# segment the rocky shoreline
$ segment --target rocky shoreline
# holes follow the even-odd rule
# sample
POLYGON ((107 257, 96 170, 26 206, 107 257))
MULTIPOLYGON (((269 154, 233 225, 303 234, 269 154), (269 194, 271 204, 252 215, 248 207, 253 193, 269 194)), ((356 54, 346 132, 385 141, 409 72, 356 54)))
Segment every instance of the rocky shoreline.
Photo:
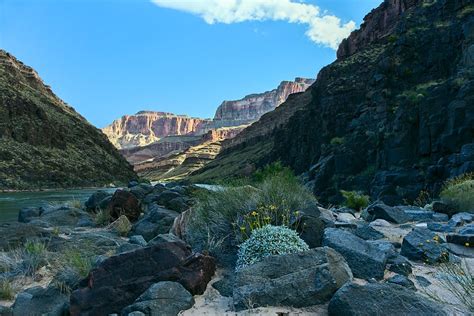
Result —
POLYGON ((0 299, 0 315, 175 315, 179 314, 238 315, 243 313, 269 315, 281 312, 290 315, 320 314, 325 315, 378 315, 382 310, 388 314, 447 315, 466 315, 473 311, 446 284, 445 280, 456 276, 448 267, 463 267, 472 276, 474 264, 474 214, 470 212, 449 213, 443 202, 437 201, 424 207, 402 205, 393 207, 378 201, 359 211, 347 207, 327 208, 315 204, 300 212, 304 230, 298 235, 309 245, 310 251, 268 257, 235 273, 235 247, 222 252, 197 247, 189 237, 196 198, 205 188, 194 186, 140 184, 133 181, 128 187, 112 194, 98 190, 81 208, 65 206, 23 208, 19 214, 18 223, 1 224, 0 265, 1 294, 5 296, 6 284, 10 285, 10 297, 0 299), (110 217, 104 218, 105 209, 110 217))

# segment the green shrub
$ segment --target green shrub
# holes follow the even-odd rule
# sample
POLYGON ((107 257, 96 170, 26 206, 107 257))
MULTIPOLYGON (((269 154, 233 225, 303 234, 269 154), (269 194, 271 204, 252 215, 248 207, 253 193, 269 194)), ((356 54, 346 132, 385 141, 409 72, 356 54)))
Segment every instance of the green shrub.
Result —
POLYGON ((0 279, 0 300, 13 300, 15 295, 15 292, 11 283, 11 282, 6 279, 0 279))
POLYGON ((269 164, 262 168, 256 171, 253 175, 253 179, 258 182, 262 182, 266 179, 271 178, 277 176, 282 177, 286 177, 290 178, 293 177, 293 173, 290 168, 286 167, 283 166, 281 162, 278 161, 271 164, 269 164))
POLYGON ((242 182, 237 186, 226 186, 221 190, 200 192, 196 197, 197 202, 192 212, 188 229, 187 241, 200 250, 209 238, 216 240, 226 240, 226 242, 240 243, 252 232, 245 218, 256 212, 263 216, 271 212, 274 216, 264 224, 281 225, 289 225, 296 212, 303 210, 307 207, 316 204, 316 200, 314 196, 308 189, 298 182, 298 178, 285 172, 276 175, 266 175, 264 180, 250 185, 242 182), (244 232, 240 229, 244 226, 244 232))
POLYGON ((26 273, 30 275, 35 275, 36 271, 40 268, 46 264, 46 256, 47 250, 45 244, 38 241, 30 240, 24 244, 23 262, 24 268, 26 273))
POLYGON ((452 179, 446 181, 440 194, 441 199, 446 203, 456 210, 461 211, 467 211, 474 210, 474 173, 468 173, 452 179))
POLYGON ((99 226, 105 226, 109 224, 111 220, 111 218, 110 214, 108 210, 104 210, 100 209, 96 214, 94 219, 96 224, 99 226))
POLYGON ((64 265, 76 272, 80 277, 85 278, 88 274, 92 267, 92 261, 90 256, 78 250, 74 250, 66 250, 63 255, 62 262, 63 260, 64 265))
POLYGON ((369 196, 368 196, 356 191, 347 191, 341 190, 341 193, 345 199, 344 205, 348 207, 357 211, 359 211, 362 209, 367 207, 369 203, 369 196))
POLYGON ((286 227, 268 225, 253 231, 249 239, 240 245, 238 253, 238 257, 236 266, 236 270, 239 270, 245 267, 256 263, 271 255, 279 255, 300 252, 309 250, 308 246, 298 235, 295 231, 286 227))
POLYGON ((345 143, 345 139, 342 137, 335 137, 331 139, 330 142, 331 145, 343 145, 345 143))

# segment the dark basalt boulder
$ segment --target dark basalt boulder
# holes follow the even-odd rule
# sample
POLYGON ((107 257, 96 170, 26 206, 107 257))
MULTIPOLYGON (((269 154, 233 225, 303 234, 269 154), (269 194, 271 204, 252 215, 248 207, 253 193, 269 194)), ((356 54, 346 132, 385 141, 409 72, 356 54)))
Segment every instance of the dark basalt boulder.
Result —
POLYGON ((349 265, 355 277, 367 279, 374 278, 379 279, 383 278, 386 264, 389 256, 389 252, 381 249, 379 244, 366 241, 342 229, 329 228, 324 231, 323 246, 331 247, 341 254, 345 259, 349 265))
POLYGON ((429 263, 446 262, 449 260, 449 254, 442 238, 428 229, 424 228, 415 227, 410 233, 405 236, 403 240, 400 254, 412 260, 417 260, 429 263))
POLYGON ((110 215, 112 220, 118 219, 121 215, 125 215, 132 222, 136 221, 139 217, 141 213, 141 208, 139 200, 131 193, 129 191, 121 190, 117 190, 112 197, 112 198, 108 205, 107 209, 110 215))
POLYGON ((113 256, 98 264, 81 283, 80 288, 72 293, 70 303, 70 312, 72 316, 83 315, 107 315, 113 313, 119 313, 127 306, 133 304, 138 297, 154 284, 161 281, 172 281, 180 283, 188 291, 193 295, 202 294, 215 271, 215 262, 212 257, 191 252, 190 248, 180 243, 168 242, 170 243, 162 243, 113 256))
POLYGON ((100 209, 102 205, 102 201, 107 198, 112 196, 112 194, 108 192, 104 191, 97 191, 91 195, 85 203, 84 205, 87 211, 96 211, 100 209))
POLYGON ((52 235, 51 231, 49 231, 41 227, 34 225, 26 223, 2 223, 0 226, 0 250, 8 250, 16 248, 22 245, 26 240, 36 239, 42 241, 47 241, 51 239, 52 235))
POLYGON ((303 307, 327 302, 341 286, 352 279, 352 273, 343 257, 331 248, 325 247, 321 248, 315 248, 305 252, 268 257, 257 263, 246 267, 239 271, 236 275, 233 297, 234 306, 237 311, 260 306, 286 306, 303 307))
POLYGON ((17 295, 15 302, 12 307, 13 315, 39 315, 62 316, 67 313, 68 301, 67 294, 61 293, 59 289, 52 287, 45 288, 39 287, 34 287, 24 291, 17 295))
POLYGON ((149 241, 159 234, 164 234, 169 232, 174 222, 175 218, 179 215, 177 212, 160 207, 156 205, 153 205, 147 214, 137 222, 133 225, 131 230, 130 235, 142 235, 145 240, 149 241))
POLYGON ((408 276, 396 274, 398 275, 393 276, 388 279, 387 280, 388 283, 398 284, 399 285, 407 288, 416 291, 416 288, 413 282, 406 277, 408 276))
POLYGON ((401 209, 396 207, 392 207, 384 204, 385 203, 378 203, 371 205, 365 210, 364 214, 367 214, 363 217, 368 221, 372 221, 378 219, 383 219, 389 222, 399 224, 405 223, 410 221, 410 217, 401 209))
POLYGON ((369 283, 365 285, 359 285, 352 283, 347 284, 337 291, 329 303, 328 310, 329 316, 350 316, 373 315, 406 315, 429 316, 435 316, 448 315, 443 310, 443 306, 423 296, 417 294, 413 291, 399 285, 387 283, 383 284, 375 283, 369 283))
POLYGON ((388 264, 388 270, 402 275, 407 276, 412 273, 412 266, 408 259, 405 257, 399 254, 396 255, 392 257, 391 258, 390 256, 387 262, 388 264))
POLYGON ((148 290, 138 297, 136 301, 122 310, 121 315, 126 316, 133 312, 141 312, 147 315, 174 316, 178 315, 179 312, 190 308, 194 305, 194 300, 192 295, 180 283, 167 281, 163 281, 152 285, 148 290))

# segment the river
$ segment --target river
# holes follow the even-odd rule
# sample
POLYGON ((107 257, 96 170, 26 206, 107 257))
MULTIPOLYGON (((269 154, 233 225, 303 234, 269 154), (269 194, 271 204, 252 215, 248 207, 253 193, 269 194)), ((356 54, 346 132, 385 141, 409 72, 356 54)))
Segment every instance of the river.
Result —
POLYGON ((24 207, 38 206, 45 206, 49 204, 60 204, 66 202, 75 200, 85 202, 91 194, 99 190, 102 190, 110 192, 114 192, 117 188, 91 188, 87 189, 78 189, 38 191, 39 192, 16 192, 0 193, 0 222, 13 221, 17 221, 19 210, 24 207))

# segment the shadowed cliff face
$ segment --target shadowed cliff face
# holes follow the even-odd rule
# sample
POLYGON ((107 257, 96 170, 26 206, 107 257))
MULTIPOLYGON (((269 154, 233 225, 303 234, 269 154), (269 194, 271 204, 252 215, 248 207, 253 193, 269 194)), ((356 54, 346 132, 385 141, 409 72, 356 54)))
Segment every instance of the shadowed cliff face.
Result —
POLYGON ((0 49, 0 189, 27 189, 102 185, 114 182, 124 182, 136 176, 130 166, 119 154, 105 136, 54 94, 49 87, 44 84, 36 72, 5 51, 0 49))
POLYGON ((375 199, 380 198, 389 203, 399 203, 403 199, 413 200, 423 188, 436 192, 445 178, 474 170, 474 3, 466 0, 401 1, 388 0, 367 16, 361 30, 353 32, 339 47, 337 61, 321 70, 315 83, 305 93, 295 95, 276 110, 265 115, 257 122, 223 145, 226 149, 211 163, 191 177, 191 181, 201 181, 234 175, 243 175, 267 163, 278 160, 291 167, 313 187, 315 194, 324 201, 334 202, 340 200, 339 190, 366 190, 375 199))

